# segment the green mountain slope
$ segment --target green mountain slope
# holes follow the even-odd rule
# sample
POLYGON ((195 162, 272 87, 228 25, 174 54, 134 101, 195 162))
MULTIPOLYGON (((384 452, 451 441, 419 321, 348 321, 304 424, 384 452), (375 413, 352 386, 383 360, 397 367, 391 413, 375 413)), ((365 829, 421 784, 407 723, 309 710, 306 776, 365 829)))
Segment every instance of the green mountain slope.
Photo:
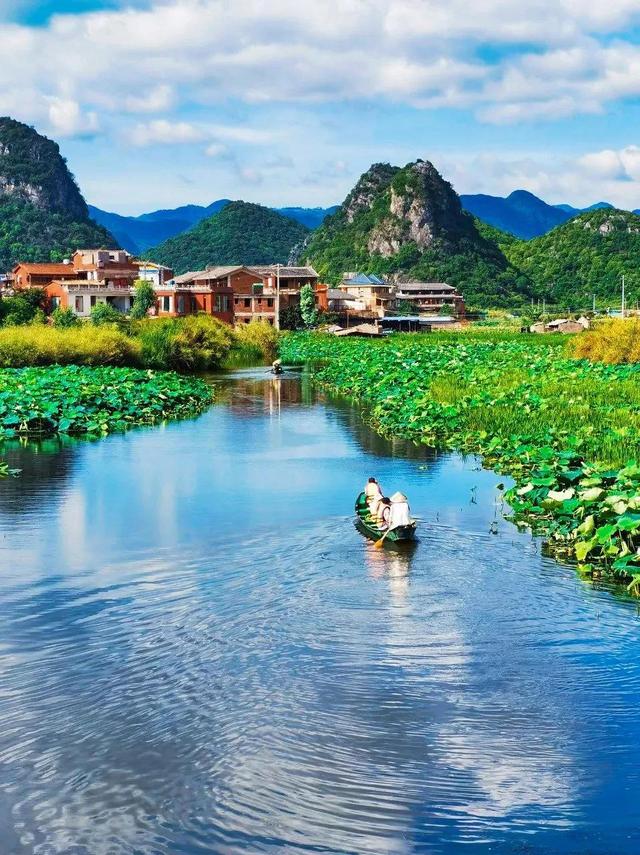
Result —
POLYGON ((625 274, 629 302, 640 299, 640 216, 629 212, 613 209, 600 209, 584 213, 546 234, 531 241, 515 241, 503 247, 510 261, 533 280, 535 295, 566 305, 589 305, 594 294, 597 298, 619 302, 622 278, 625 274))
POLYGON ((446 281, 460 288, 471 305, 482 306, 514 304, 530 298, 529 280, 513 267, 496 240, 498 232, 490 227, 479 228, 477 221, 462 209, 458 195, 429 162, 419 160, 402 168, 381 164, 374 164, 361 178, 335 214, 327 218, 321 227, 313 233, 300 255, 313 264, 322 276, 333 283, 339 281, 343 272, 356 270, 425 281, 446 281))
POLYGON ((211 264, 266 264, 287 261, 294 247, 304 242, 310 230, 298 222, 257 204, 236 201, 227 205, 218 213, 200 222, 193 228, 168 240, 156 247, 148 250, 144 255, 172 268, 178 274, 191 270, 201 269, 211 264))
POLYGON ((6 270, 18 261, 39 261, 58 260, 69 255, 79 246, 118 246, 109 232, 90 219, 86 203, 55 142, 39 134, 32 128, 7 117, 0 117, 0 270, 6 270))

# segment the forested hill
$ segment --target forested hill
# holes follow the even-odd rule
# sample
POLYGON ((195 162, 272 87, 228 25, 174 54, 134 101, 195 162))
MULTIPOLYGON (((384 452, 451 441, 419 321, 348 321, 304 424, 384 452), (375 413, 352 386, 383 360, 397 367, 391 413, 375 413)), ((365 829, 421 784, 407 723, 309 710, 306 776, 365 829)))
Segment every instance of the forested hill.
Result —
POLYGON ((7 270, 19 260, 32 261, 60 260, 71 253, 79 246, 117 246, 109 231, 90 220, 86 203, 55 142, 39 134, 33 128, 3 116, 0 120, 0 270, 7 270))
POLYGON ((345 270, 357 270, 426 281, 446 281, 461 288, 470 304, 481 306, 516 304, 530 298, 531 288, 527 277, 513 267, 496 239, 497 231, 489 228, 481 229, 474 218, 463 210, 458 196, 430 162, 419 160, 402 168, 384 164, 374 164, 359 180, 338 210, 315 231, 301 254, 301 258, 313 264, 323 278, 337 283, 345 270))
POLYGON ((513 241, 503 243, 503 250, 512 263, 531 279, 535 295, 566 305, 589 305, 594 294, 599 298, 619 302, 622 275, 625 275, 629 303, 640 299, 640 216, 629 212, 608 208, 584 213, 544 235, 529 241, 513 241))
POLYGON ((253 264, 286 263, 294 247, 304 242, 310 230, 298 222, 257 204, 236 201, 227 205, 218 213, 200 222, 190 230, 172 238, 145 253, 146 257, 151 258, 170 267, 178 274, 191 270, 203 269, 209 264, 253 264))

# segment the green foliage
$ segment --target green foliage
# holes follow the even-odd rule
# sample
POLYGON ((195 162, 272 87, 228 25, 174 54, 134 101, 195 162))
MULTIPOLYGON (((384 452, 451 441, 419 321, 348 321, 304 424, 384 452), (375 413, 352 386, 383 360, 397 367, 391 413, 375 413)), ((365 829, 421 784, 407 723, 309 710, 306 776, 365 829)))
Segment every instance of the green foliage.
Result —
POLYGON ((61 367, 0 370, 0 436, 71 434, 104 434, 138 425, 156 424, 170 418, 192 417, 208 407, 212 398, 211 388, 200 380, 182 377, 175 374, 112 367, 92 368, 74 366, 61 367))
POLYGON ((295 303, 288 306, 280 311, 280 329, 289 331, 302 330, 305 325, 303 320, 299 303, 295 303))
POLYGON ((265 319, 252 319, 249 324, 240 324, 234 330, 235 342, 233 346, 233 351, 236 356, 242 356, 245 360, 252 359, 256 362, 263 361, 271 361, 276 357, 279 338, 278 331, 265 319))
POLYGON ((594 293, 599 302, 615 306, 620 305, 621 277, 626 274, 627 296, 630 304, 640 299, 640 217, 632 213, 610 209, 602 209, 584 213, 542 236, 529 241, 514 241, 504 249, 510 261, 535 283, 534 294, 561 305, 577 307, 590 305, 594 293))
POLYGON ((0 144, 4 150, 0 162, 0 175, 3 180, 3 191, 0 195, 0 269, 8 270, 18 261, 60 261, 80 246, 117 246, 109 232, 89 219, 87 206, 72 175, 69 171, 56 143, 39 134, 33 128, 3 116, 0 120, 0 144))
POLYGON ((156 304, 156 295, 152 283, 146 280, 136 280, 134 284, 134 302, 130 314, 131 318, 136 319, 141 319, 145 317, 150 309, 156 304))
POLYGON ((69 328, 57 328, 44 325, 33 325, 0 329, 0 367, 38 366, 55 364, 112 365, 139 365, 139 345, 137 341, 108 326, 97 328, 88 324, 79 324, 69 328))
POLYGON ((111 248, 116 246, 114 239, 104 228, 89 220, 78 220, 65 213, 47 211, 19 199, 0 197, 0 270, 10 270, 18 261, 33 262, 51 261, 58 262, 71 255, 78 247, 89 246, 106 247, 111 248))
POLYGON ((640 574, 640 467, 627 461, 640 460, 640 365, 614 366, 566 358, 563 340, 488 331, 478 333, 393 336, 376 342, 308 334, 283 337, 280 354, 288 362, 310 362, 318 383, 366 404, 373 425, 384 435, 400 435, 427 444, 483 454, 486 465, 514 476, 516 487, 506 495, 518 519, 547 537, 550 549, 556 554, 584 562, 588 556, 591 567, 625 579, 640 574))
POLYGON ((90 317, 91 322, 94 326, 115 325, 123 328, 126 324, 126 317, 109 303, 101 302, 96 304, 91 308, 90 317))
POLYGON ((44 299, 44 293, 42 289, 30 289, 21 292, 11 297, 0 299, 0 324, 7 326, 15 326, 33 322, 36 318, 39 310, 44 299))
POLYGON ((315 304, 315 294, 312 286, 307 284, 302 287, 300 294, 300 310, 303 322, 307 328, 317 325, 318 315, 315 304))
POLYGON ((54 328, 67 328, 75 326, 78 324, 78 319, 73 310, 69 307, 63 308, 58 306, 51 315, 54 328))
POLYGON ((150 319, 142 322, 136 331, 141 345, 141 359, 143 364, 151 367, 170 368, 182 371, 195 371, 216 369, 222 365, 234 342, 234 336, 232 328, 214 318, 203 314, 179 319, 172 318, 150 319))
POLYGON ((280 262, 286 262, 294 246, 305 240, 310 230, 298 222, 260 205, 238 201, 229 204, 216 214, 200 222, 193 228, 166 241, 156 248, 147 251, 146 256, 170 267, 178 274, 191 270, 203 269, 209 264, 232 265, 256 265, 280 262))

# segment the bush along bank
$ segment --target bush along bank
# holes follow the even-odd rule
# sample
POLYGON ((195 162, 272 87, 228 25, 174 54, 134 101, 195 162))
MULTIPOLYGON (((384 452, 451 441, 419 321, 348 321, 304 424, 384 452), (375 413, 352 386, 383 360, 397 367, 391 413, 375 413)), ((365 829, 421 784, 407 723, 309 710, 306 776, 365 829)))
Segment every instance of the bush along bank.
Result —
POLYGON ((116 367, 55 366, 46 368, 0 369, 0 439, 18 436, 45 436, 59 434, 99 436, 136 426, 157 424, 165 420, 194 417, 209 407, 213 396, 211 388, 201 380, 175 374, 116 367))
POLYGON ((513 509, 515 521, 547 539, 548 550, 558 557, 573 560, 584 574, 602 575, 626 582, 634 592, 640 587, 640 468, 635 462, 640 456, 640 367, 597 364, 565 357, 562 341, 520 336, 475 337, 468 335, 395 336, 381 341, 347 340, 311 334, 289 335, 281 341, 281 356, 288 363, 309 363, 315 380, 326 388, 360 401, 370 422, 381 434, 403 436, 427 444, 481 454, 486 466, 511 475, 517 484, 504 495, 513 509))

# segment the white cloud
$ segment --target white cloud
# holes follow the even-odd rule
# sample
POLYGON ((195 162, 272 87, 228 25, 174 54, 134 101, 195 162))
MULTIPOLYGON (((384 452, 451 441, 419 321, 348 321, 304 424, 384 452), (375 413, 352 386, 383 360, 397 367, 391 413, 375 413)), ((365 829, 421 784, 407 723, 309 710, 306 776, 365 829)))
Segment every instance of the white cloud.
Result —
POLYGON ((191 124, 183 121, 173 122, 164 119, 160 119, 145 123, 139 123, 131 130, 130 139, 133 145, 141 147, 157 144, 169 145, 199 142, 204 140, 206 136, 202 130, 191 124))
MULTIPOLYGON (((475 109, 486 121, 501 122, 558 117, 603 109, 610 101, 640 94, 640 47, 620 35, 624 27, 640 22, 640 2, 631 0, 525 0, 517 4, 509 0, 402 0, 318 0, 311 4, 290 0, 246 0, 231 5, 224 0, 158 0, 149 7, 55 16, 47 26, 35 28, 10 24, 3 26, 3 48, 12 61, 3 65, 3 90, 0 101, 15 107, 19 118, 56 125, 50 111, 51 98, 78 103, 77 133, 85 133, 89 114, 178 112, 186 103, 209 106, 235 99, 248 103, 318 102, 363 99, 375 103, 382 99, 423 107, 450 106, 475 109), (480 58, 485 45, 501 46, 491 61, 480 58)), ((162 133, 148 132, 148 144, 166 141, 162 133)), ((73 133, 74 121, 57 121, 73 133)))
POLYGON ((48 114, 49 123, 57 136, 62 137, 87 135, 95 133, 98 129, 98 121, 96 113, 91 111, 83 113, 77 101, 54 96, 48 98, 49 103, 48 114))

